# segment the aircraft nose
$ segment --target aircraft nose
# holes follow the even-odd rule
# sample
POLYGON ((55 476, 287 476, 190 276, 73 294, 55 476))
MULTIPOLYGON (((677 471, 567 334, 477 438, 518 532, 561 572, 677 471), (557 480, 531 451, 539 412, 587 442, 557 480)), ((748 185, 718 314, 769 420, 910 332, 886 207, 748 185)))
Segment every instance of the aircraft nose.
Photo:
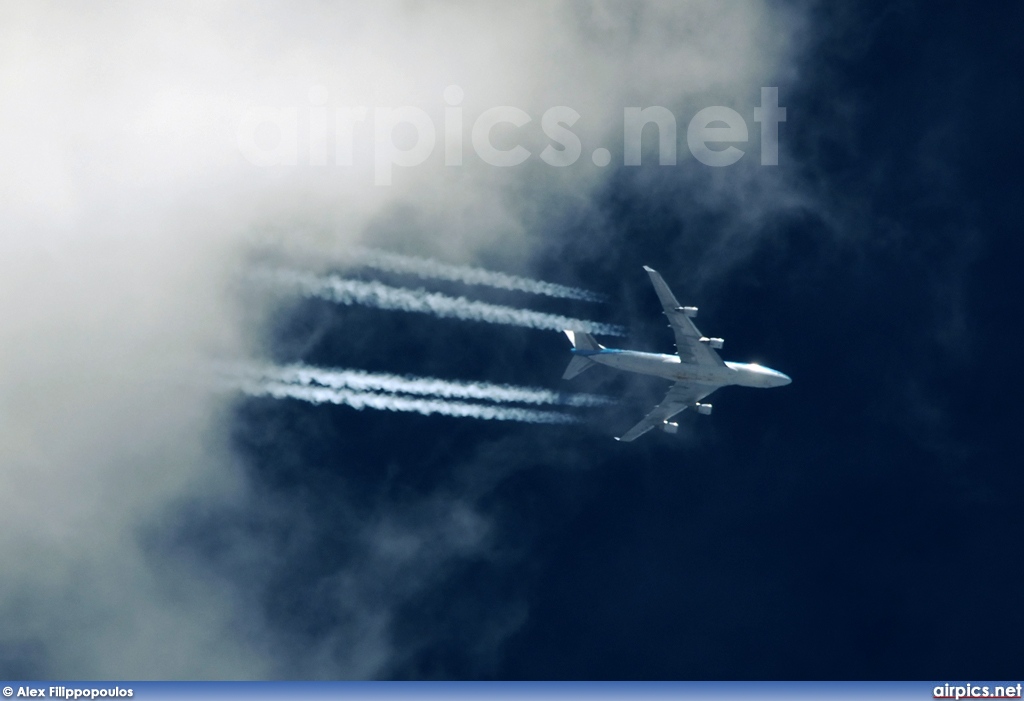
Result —
POLYGON ((784 386, 789 384, 793 381, 789 376, 783 373, 779 372, 778 374, 779 378, 779 386, 784 386))

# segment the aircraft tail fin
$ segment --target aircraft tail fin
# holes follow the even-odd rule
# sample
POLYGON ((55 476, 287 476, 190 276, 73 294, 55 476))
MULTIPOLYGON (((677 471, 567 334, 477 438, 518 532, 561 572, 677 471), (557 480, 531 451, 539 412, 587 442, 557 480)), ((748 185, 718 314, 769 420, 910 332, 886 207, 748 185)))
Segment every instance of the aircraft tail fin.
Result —
POLYGON ((595 340, 593 336, 588 333, 578 331, 566 330, 564 331, 575 349, 582 350, 588 350, 595 351, 604 349, 604 347, 595 340))
MULTIPOLYGON (((605 348, 595 340, 592 335, 584 332, 565 330, 564 332, 572 343, 575 350, 586 351, 598 351, 605 348)), ((583 354, 577 354, 572 358, 563 375, 563 379, 572 379, 587 369, 595 365, 595 363, 583 354)))

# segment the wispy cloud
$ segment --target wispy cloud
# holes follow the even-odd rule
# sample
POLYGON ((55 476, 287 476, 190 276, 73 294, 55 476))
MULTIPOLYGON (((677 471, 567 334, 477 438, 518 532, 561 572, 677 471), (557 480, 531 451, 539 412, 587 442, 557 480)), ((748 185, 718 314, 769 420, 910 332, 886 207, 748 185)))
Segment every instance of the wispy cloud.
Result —
POLYGON ((546 389, 477 382, 460 382, 435 378, 401 376, 392 374, 372 373, 359 370, 319 368, 301 364, 282 366, 239 365, 226 369, 225 375, 248 379, 267 379, 282 383, 305 385, 318 385, 335 389, 345 389, 366 392, 381 392, 436 397, 446 399, 468 399, 502 403, 518 403, 540 405, 559 405, 573 407, 591 407, 606 406, 614 402, 612 398, 593 394, 556 392, 546 389))
POLYGON ((315 404, 329 404, 344 405, 358 410, 367 409, 417 413, 424 415, 436 414, 445 416, 542 424, 570 424, 579 422, 577 418, 567 413, 513 407, 466 403, 432 398, 416 398, 390 394, 275 382, 241 381, 237 387, 247 395, 295 399, 315 404))
POLYGON ((323 276, 300 272, 280 270, 257 270, 252 273, 253 279, 295 289, 307 296, 321 298, 341 304, 352 305, 356 304, 383 309, 422 313, 444 318, 453 318, 537 329, 561 330, 566 329, 583 331, 600 335, 625 336, 625 329, 621 326, 471 300, 418 289, 399 288, 374 281, 360 281, 332 275, 323 276))
POLYGON ((446 280, 501 289, 525 292, 545 296, 594 302, 602 302, 606 299, 601 295, 584 289, 521 277, 475 267, 447 264, 432 259, 412 257, 374 249, 356 248, 348 253, 351 262, 361 266, 387 272, 413 275, 420 278, 446 280))
MULTIPOLYGON (((541 261, 568 250, 556 239, 617 170, 589 164, 593 147, 621 144, 623 107, 661 104, 678 111, 680 130, 698 105, 744 103, 788 67, 794 28, 784 3, 651 2, 432 3, 262 3, 257 13, 248 4, 231 1, 136 6, 0 3, 0 185, 5 193, 0 228, 0 560, 9 564, 0 580, 0 648, 24 655, 22 678, 206 678, 410 676, 401 666, 410 646, 397 633, 414 594, 447 583, 453 561, 486 548, 486 539, 455 548, 448 526, 471 512, 485 531, 491 514, 453 484, 426 498, 379 504, 379 519, 397 529, 367 527, 360 561, 325 563, 322 578, 297 565, 320 555, 281 549, 282 533, 306 520, 313 541, 348 517, 355 532, 364 509, 331 494, 332 512, 317 514, 263 479, 233 443, 233 428, 258 433, 265 427, 228 413, 224 394, 193 382, 210 357, 265 357, 263 323, 276 306, 234 296, 231 278, 249 254, 253 232, 313 227, 329 232, 312 257, 358 245, 429 251, 436 259, 457 248, 460 260, 541 261), (373 187, 374 111, 410 105, 431 112, 440 138, 431 160, 416 168, 396 167, 393 187, 373 187), (469 155, 471 130, 485 110, 497 105, 517 105, 533 118, 520 132, 533 157, 517 168, 493 168, 469 155), (299 124, 298 165, 258 169, 239 154, 238 126, 251 105, 272 110, 299 124), (371 115, 354 130, 355 165, 315 165, 309 157, 317 122, 364 104, 371 115), (542 164, 544 111, 559 104, 577 109, 584 159, 569 169, 542 164), (223 513, 230 503, 245 524, 279 510, 282 526, 264 533, 217 523, 215 557, 195 535, 175 531, 198 508, 223 513), (444 165, 444 85, 463 87, 464 166, 444 165), (267 607, 267 590, 275 580, 288 580, 295 612, 297 635, 267 607), (320 644, 310 628, 323 628, 334 646, 320 644), (324 610, 346 613, 322 622, 324 610)), ((320 284, 316 294, 380 307, 537 328, 621 333, 621 328, 367 283, 320 284)), ((782 194, 747 196, 733 174, 698 171, 689 186, 697 203, 721 190, 730 220, 782 194)), ((291 385, 274 391, 306 401, 341 400, 340 388, 291 385)), ((502 642, 459 632, 472 663, 502 642)), ((661 168, 644 169, 669 202, 684 189, 661 168)), ((612 262, 617 254, 597 232, 575 249, 612 262)), ((266 466, 304 479, 299 457, 266 466)), ((420 646, 437 638, 428 625, 414 633, 420 646)), ((449 399, 404 398, 438 407, 449 399)))

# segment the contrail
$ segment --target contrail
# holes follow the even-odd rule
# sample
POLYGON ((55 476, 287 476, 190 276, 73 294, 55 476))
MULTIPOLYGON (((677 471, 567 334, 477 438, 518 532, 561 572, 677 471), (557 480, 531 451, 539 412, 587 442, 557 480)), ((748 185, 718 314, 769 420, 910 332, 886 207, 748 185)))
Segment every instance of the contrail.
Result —
POLYGON ((446 399, 467 399, 503 403, 519 403, 541 405, 558 405, 574 407, 588 407, 607 406, 614 403, 611 398, 592 394, 565 394, 544 389, 474 382, 458 382, 434 378, 421 378, 343 369, 324 369, 301 364, 283 366, 247 366, 232 368, 227 373, 250 378, 265 379, 283 383, 311 386, 319 385, 330 388, 436 397, 446 399))
POLYGON ((502 273, 474 267, 446 264, 435 260, 410 257, 388 252, 370 249, 356 248, 347 254, 355 264, 390 273, 408 274, 427 279, 438 279, 509 290, 519 291, 553 297, 596 302, 606 301, 603 296, 586 290, 502 273))
POLYGON ((413 398, 395 395, 273 382, 242 382, 237 387, 249 396, 264 396, 276 398, 292 398, 315 404, 327 403, 348 406, 358 410, 366 408, 393 411, 418 413, 424 415, 434 414, 490 420, 500 420, 542 424, 570 424, 579 422, 576 418, 566 413, 512 407, 492 406, 435 399, 413 398))
POLYGON ((384 309, 425 313, 440 317, 454 318, 538 329, 562 330, 566 329, 603 335, 624 336, 626 331, 621 326, 469 300, 463 297, 453 297, 420 289, 415 290, 390 286, 374 281, 367 282, 332 276, 321 276, 289 271, 259 271, 252 274, 256 278, 296 287, 308 296, 318 297, 342 304, 358 304, 384 309))

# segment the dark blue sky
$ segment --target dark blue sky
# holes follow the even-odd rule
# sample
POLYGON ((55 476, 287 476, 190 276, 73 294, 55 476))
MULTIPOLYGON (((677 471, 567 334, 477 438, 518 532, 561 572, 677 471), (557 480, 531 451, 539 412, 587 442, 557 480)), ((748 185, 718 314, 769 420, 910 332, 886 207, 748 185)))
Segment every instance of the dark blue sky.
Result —
MULTIPOLYGON (((793 376, 793 385, 769 392, 728 388, 715 395, 713 417, 682 415, 682 438, 653 433, 630 445, 610 440, 646 412, 663 387, 597 369, 573 382, 573 388, 626 393, 628 401, 578 427, 510 425, 248 399, 237 408, 233 440, 267 502, 301 506, 302 524, 271 512, 245 521, 207 513, 191 533, 216 562, 218 534, 244 528, 281 544, 282 561, 260 601, 272 625, 296 641, 326 640, 353 615, 323 591, 339 570, 375 571, 373 591, 396 604, 389 619, 397 654, 384 673, 390 678, 605 679, 896 679, 1013 678, 1024 658, 1024 484, 1019 445, 1020 242, 1022 6, 1018 3, 869 2, 809 9, 807 48, 799 73, 780 85, 780 101, 788 109, 781 166, 748 169, 761 188, 778 179, 800 182, 808 201, 779 206, 748 232, 733 200, 719 205, 693 164, 618 170, 588 206, 564 206, 531 264, 535 274, 552 281, 578 283, 609 295, 609 306, 532 300, 512 293, 481 296, 628 324, 627 347, 669 351, 672 340, 641 264, 659 268, 682 301, 701 306, 700 329, 726 339, 724 358, 764 362, 793 376), (352 535, 384 513, 420 535, 422 552, 396 566, 352 535), (463 504, 486 523, 484 548, 450 520, 451 503, 463 504)), ((308 301, 280 317, 269 334, 276 360, 558 388, 569 344, 557 333, 488 326, 308 301)))

